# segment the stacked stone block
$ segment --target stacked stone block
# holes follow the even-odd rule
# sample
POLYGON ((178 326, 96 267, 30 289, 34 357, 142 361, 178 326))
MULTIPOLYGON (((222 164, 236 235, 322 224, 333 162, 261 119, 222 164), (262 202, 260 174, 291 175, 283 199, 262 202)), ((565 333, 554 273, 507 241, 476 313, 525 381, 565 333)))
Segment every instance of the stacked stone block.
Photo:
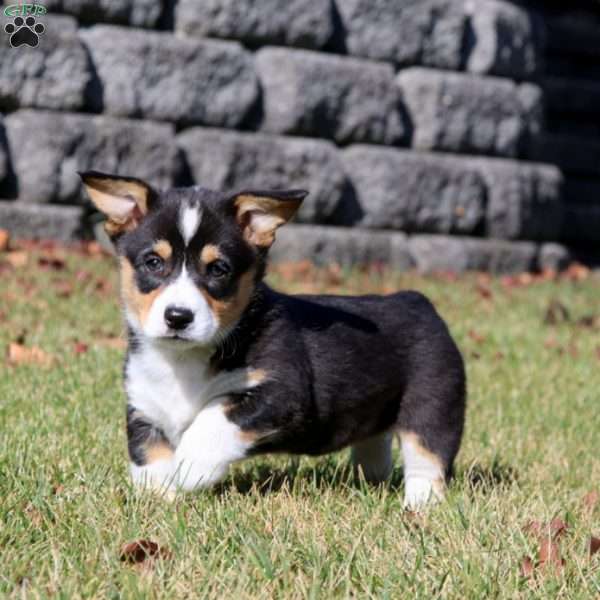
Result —
POLYGON ((89 232, 89 207, 85 206, 77 171, 91 168, 145 178, 158 187, 195 184, 234 191, 255 187, 303 187, 311 191, 296 220, 299 224, 282 231, 274 259, 301 258, 344 263, 384 262, 425 271, 479 269, 502 272, 562 265, 568 254, 559 244, 588 245, 600 241, 600 86, 593 79, 565 77, 565 65, 600 64, 600 55, 584 41, 600 35, 600 13, 567 18, 564 11, 546 8, 538 2, 499 0, 253 0, 47 0, 46 32, 37 48, 12 48, 0 43, 0 178, 0 227, 9 227, 18 234, 69 239, 89 232))

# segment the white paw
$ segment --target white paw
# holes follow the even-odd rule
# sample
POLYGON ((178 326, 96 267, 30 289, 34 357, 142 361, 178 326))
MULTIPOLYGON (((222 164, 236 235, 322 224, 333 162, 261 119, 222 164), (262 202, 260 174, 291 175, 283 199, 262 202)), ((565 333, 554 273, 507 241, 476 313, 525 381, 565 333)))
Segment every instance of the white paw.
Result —
POLYGON ((443 495, 442 488, 439 481, 433 480, 423 477, 408 477, 405 482, 405 489, 404 508, 415 511, 424 508, 427 504, 436 502, 442 499, 443 495))

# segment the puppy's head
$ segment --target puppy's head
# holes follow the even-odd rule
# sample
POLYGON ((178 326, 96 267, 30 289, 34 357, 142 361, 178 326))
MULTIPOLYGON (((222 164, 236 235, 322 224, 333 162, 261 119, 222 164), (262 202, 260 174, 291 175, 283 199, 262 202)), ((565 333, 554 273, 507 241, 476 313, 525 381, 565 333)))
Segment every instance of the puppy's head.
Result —
POLYGON ((276 229, 292 217, 307 193, 303 191, 246 191, 233 194, 225 194, 197 187, 176 189, 160 193, 141 180, 108 175, 96 172, 80 174, 88 193, 97 208, 107 216, 106 230, 116 247, 120 262, 122 294, 128 324, 137 334, 175 344, 209 346, 223 339, 238 321, 251 300, 255 288, 263 275, 267 252, 274 240, 276 229))

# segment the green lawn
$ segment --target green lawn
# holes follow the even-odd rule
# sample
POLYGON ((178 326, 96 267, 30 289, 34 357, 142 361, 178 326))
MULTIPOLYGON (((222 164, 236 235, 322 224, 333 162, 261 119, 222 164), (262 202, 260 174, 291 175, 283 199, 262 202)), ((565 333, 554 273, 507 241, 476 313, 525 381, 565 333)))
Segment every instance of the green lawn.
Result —
POLYGON ((589 558, 590 535, 600 536, 600 504, 583 500, 588 492, 600 489, 600 318, 600 278, 535 282, 468 277, 420 277, 410 274, 315 271, 305 266, 278 269, 270 278, 274 286, 292 291, 374 292, 414 287, 428 294, 448 321, 466 359, 469 378, 468 424, 448 500, 421 517, 402 512, 402 466, 397 467, 390 485, 374 488, 352 480, 346 452, 316 460, 264 457, 239 465, 219 489, 167 502, 154 496, 137 494, 128 481, 124 425, 124 396, 120 384, 122 350, 115 339, 122 331, 112 259, 59 249, 55 252, 30 250, 24 266, 11 267, 0 257, 0 348, 3 357, 11 342, 42 349, 34 358, 50 365, 37 365, 23 348, 11 351, 16 366, 2 360, 0 377, 0 597, 117 598, 596 598, 600 597, 600 552, 589 558), (523 557, 538 561, 539 539, 523 530, 530 520, 546 523, 559 516, 569 527, 557 542, 565 567, 537 566, 529 578, 521 573, 523 557), (160 557, 133 566, 119 560, 122 544, 139 539, 152 540, 165 549, 160 557), (545 314, 554 300, 554 322, 546 323, 545 314), (567 321, 562 313, 557 301, 570 312, 567 321))

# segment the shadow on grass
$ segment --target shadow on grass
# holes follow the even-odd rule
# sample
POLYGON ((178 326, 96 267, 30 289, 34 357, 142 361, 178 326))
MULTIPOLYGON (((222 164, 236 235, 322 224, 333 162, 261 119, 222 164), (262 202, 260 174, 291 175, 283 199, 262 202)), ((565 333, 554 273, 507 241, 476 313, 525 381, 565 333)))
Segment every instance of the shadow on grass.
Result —
MULTIPOLYGON (((251 470, 236 474, 215 488, 216 494, 223 494, 232 491, 242 494, 257 493, 264 496, 285 489, 292 491, 308 487, 315 489, 338 488, 348 487, 358 489, 384 487, 391 491, 401 491, 404 485, 403 472, 400 465, 395 468, 389 481, 384 484, 375 485, 369 484, 362 478, 358 476, 350 463, 336 463, 327 459, 315 466, 301 465, 299 460, 291 460, 286 467, 274 467, 266 463, 254 466, 251 470)), ((453 484, 464 485, 469 491, 487 494, 494 489, 508 487, 518 480, 517 471, 511 466, 495 460, 489 465, 475 463, 465 471, 459 471, 453 479, 453 484)))
POLYGON ((515 468, 508 464, 503 463, 495 458, 490 465, 475 463, 467 470, 457 475, 456 480, 461 482, 473 492, 483 493, 485 495, 498 488, 507 488, 518 481, 518 474, 515 468))

